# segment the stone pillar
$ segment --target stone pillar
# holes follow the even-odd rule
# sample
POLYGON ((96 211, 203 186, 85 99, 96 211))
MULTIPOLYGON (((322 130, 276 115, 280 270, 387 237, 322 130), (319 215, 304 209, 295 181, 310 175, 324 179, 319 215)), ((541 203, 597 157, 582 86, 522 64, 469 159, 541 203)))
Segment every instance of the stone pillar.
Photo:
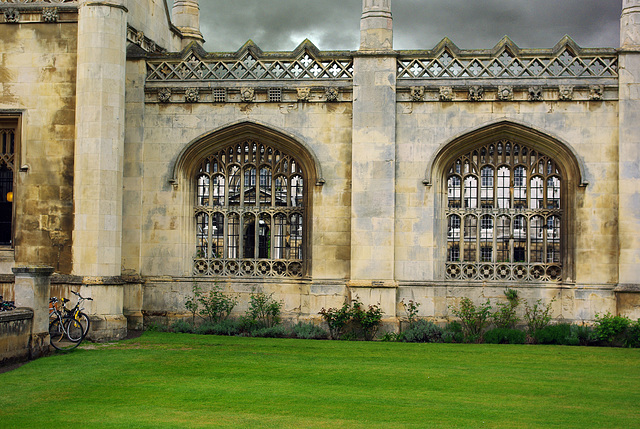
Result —
POLYGON ((47 354, 49 350, 49 308, 50 286, 50 277, 54 270, 53 267, 45 266, 19 266, 12 268, 15 278, 15 301, 16 307, 26 307, 32 309, 33 313, 33 319, 29 344, 29 358, 33 359, 47 354))
POLYGON ((626 293, 640 293, 640 142, 640 0, 623 0, 623 7, 620 25, 621 33, 619 56, 619 218, 619 285, 615 292, 626 293))
POLYGON ((172 9, 172 20, 174 24, 183 34, 182 45, 183 48, 193 41, 201 44, 205 43, 203 37, 200 31, 199 16, 200 12, 198 0, 175 0, 172 9))
MULTIPOLYGON (((364 0, 361 24, 361 47, 354 60, 354 89, 353 112, 351 230, 351 287, 395 287, 394 270, 395 176, 396 92, 396 57, 392 44, 392 18, 389 0, 364 0)), ((395 316, 395 310, 385 308, 385 314, 395 316)), ((377 296, 373 292, 368 296, 377 296)))
MULTIPOLYGON (((74 198, 75 220, 73 236, 73 274, 82 276, 84 283, 112 284, 112 278, 121 276, 122 256, 123 153, 124 149, 125 112, 126 32, 128 11, 123 0, 96 1, 80 0, 79 7, 76 96, 76 132, 74 170, 74 198)), ((110 295, 100 297, 121 305, 109 318, 116 338, 126 335, 126 320, 122 313, 122 287, 118 285, 110 295)), ((96 314, 90 314, 93 320, 96 314)))

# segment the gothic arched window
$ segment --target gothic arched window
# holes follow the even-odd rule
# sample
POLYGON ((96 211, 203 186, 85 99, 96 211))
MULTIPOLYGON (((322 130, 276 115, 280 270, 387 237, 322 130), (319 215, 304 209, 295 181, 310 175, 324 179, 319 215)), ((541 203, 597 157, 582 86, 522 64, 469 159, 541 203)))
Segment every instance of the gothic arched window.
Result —
POLYGON ((447 230, 446 278, 464 280, 560 281, 562 274, 562 249, 563 233, 561 223, 563 202, 561 192, 563 179, 561 170, 554 159, 535 149, 506 140, 500 140, 474 149, 454 159, 446 168, 447 198, 446 216, 447 230))
POLYGON ((194 263, 194 274, 203 275, 258 277, 301 277, 305 270, 304 262, 306 213, 305 208, 306 177, 301 164, 290 154, 283 152, 275 146, 248 139, 240 143, 234 143, 223 147, 201 161, 194 177, 196 194, 194 208, 196 241, 194 263))

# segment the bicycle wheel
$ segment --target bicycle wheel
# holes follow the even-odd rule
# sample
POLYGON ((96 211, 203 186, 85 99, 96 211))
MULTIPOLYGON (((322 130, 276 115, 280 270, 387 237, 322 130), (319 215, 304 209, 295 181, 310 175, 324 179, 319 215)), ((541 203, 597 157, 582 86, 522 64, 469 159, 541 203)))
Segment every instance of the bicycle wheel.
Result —
POLYGON ((74 319, 70 319, 65 322, 65 327, 67 332, 67 336, 70 341, 75 342, 79 344, 84 338, 84 332, 83 327, 80 322, 74 319))
MULTIPOLYGON (((61 323, 60 319, 56 319, 51 322, 49 326, 50 344, 56 349, 62 351, 67 351, 71 350, 75 348, 79 345, 79 341, 72 341, 67 335, 66 329, 61 323)), ((78 326, 77 328, 81 333, 81 325, 76 322, 78 326)), ((64 323, 68 325, 68 321, 64 323)))
POLYGON ((86 337, 90 327, 90 320, 88 316, 84 313, 81 312, 76 315, 75 320, 76 320, 82 325, 83 329, 83 338, 86 337))

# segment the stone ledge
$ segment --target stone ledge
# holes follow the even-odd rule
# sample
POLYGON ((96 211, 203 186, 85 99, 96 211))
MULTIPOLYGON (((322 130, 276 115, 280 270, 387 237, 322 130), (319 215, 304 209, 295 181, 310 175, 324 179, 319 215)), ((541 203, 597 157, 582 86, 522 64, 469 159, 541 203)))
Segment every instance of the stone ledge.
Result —
POLYGON ((640 293, 640 284, 619 284, 618 286, 614 288, 614 292, 629 293, 640 293))
POLYGON ((26 308, 18 308, 14 310, 0 312, 0 322, 6 322, 11 321, 32 319, 34 314, 33 310, 26 308))

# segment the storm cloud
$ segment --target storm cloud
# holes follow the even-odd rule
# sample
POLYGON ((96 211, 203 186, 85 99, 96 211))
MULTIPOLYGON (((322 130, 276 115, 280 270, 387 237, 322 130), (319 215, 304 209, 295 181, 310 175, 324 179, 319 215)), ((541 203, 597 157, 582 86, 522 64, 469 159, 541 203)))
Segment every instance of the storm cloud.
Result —
MULTIPOLYGON (((491 48, 506 34, 520 47, 552 47, 567 33, 582 47, 619 47, 619 21, 622 0, 392 0, 392 9, 394 20, 394 48, 399 50, 412 49, 432 49, 445 35, 462 49, 491 48)), ((360 0, 201 0, 201 29, 206 40, 205 48, 210 51, 236 51, 250 38, 265 51, 291 50, 307 38, 322 50, 356 50, 359 42, 359 23, 362 5, 360 0)))

